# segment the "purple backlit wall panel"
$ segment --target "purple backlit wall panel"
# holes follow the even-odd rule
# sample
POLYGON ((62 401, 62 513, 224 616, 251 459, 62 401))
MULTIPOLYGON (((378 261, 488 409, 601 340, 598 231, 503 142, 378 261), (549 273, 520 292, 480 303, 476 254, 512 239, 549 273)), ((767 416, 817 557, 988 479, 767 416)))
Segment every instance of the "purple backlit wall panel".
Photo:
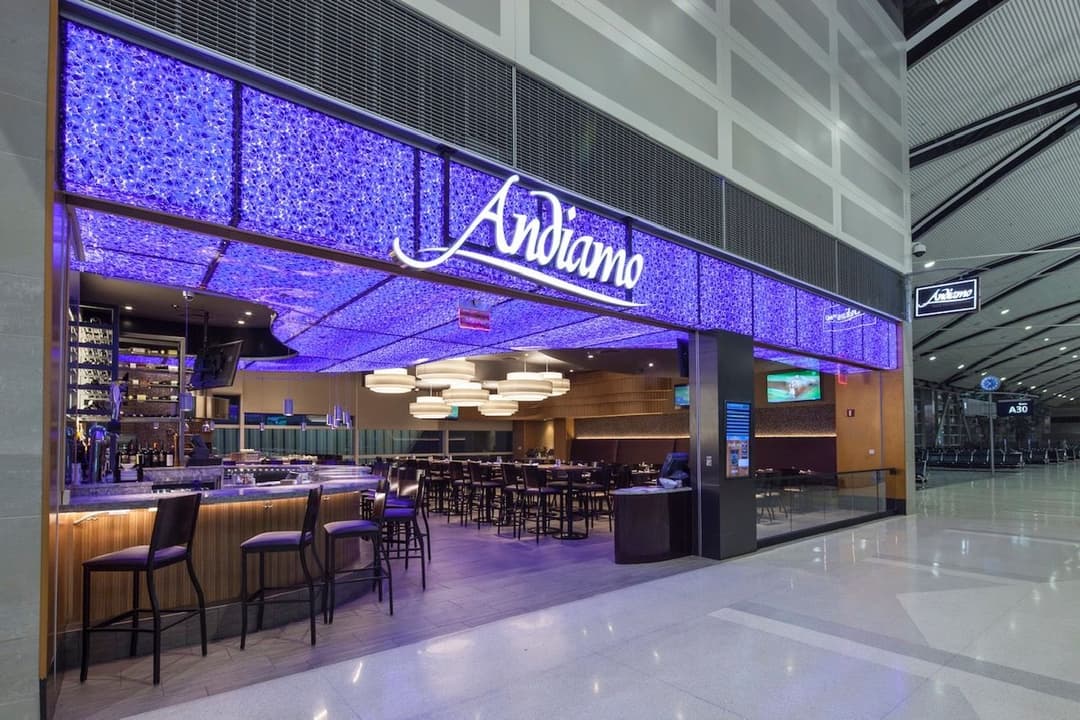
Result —
POLYGON ((462 356, 469 354, 476 354, 476 348, 469 346, 438 342, 420 338, 407 338, 367 353, 361 358, 335 365, 331 370, 335 372, 345 372, 411 366, 423 359, 431 361, 462 356))
POLYGON ((610 349, 646 349, 669 350, 675 349, 679 340, 688 340, 688 334, 680 331, 663 331, 642 334, 635 337, 611 341, 606 341, 590 347, 610 349))
POLYGON ((274 360, 258 360, 248 361, 243 364, 244 371, 261 372, 317 372, 325 370, 336 361, 319 357, 299 356, 274 360))
POLYGON ((243 88, 241 227, 386 260, 391 240, 398 237, 411 243, 414 236, 413 214, 414 150, 410 147, 377 134, 247 87, 243 88))
POLYGON ((786 351, 755 346, 754 351, 755 358, 769 360, 804 369, 816 370, 835 375, 848 375, 869 372, 866 368, 820 359, 792 354, 786 351))
POLYGON ((698 294, 701 318, 700 329, 718 329, 746 335, 753 335, 753 315, 752 310, 754 274, 748 270, 703 254, 700 258, 700 288, 698 294))
POLYGON ((199 265, 205 268, 217 255, 220 241, 214 237, 158 225, 138 220, 79 208, 75 210, 80 235, 84 248, 125 252, 199 265))
POLYGON ((757 274, 753 281, 753 294, 754 338, 759 341, 789 347, 797 347, 797 326, 796 289, 781 282, 757 274))
POLYGON ((877 367, 897 367, 897 325, 881 318, 867 314, 867 323, 863 329, 863 343, 865 355, 864 361, 877 367))
POLYGON ((509 347, 514 339, 589 319, 595 316, 581 311, 536 303, 516 299, 502 302, 491 308, 491 331, 479 331, 460 328, 457 321, 435 328, 422 334, 425 338, 468 345, 496 347, 509 347))
POLYGON ((797 309, 796 328, 797 339, 796 348, 810 352, 828 355, 833 353, 832 334, 827 326, 826 317, 834 303, 815 294, 801 289, 796 289, 796 305, 797 309))
POLYGON ((511 343, 515 348, 566 349, 591 347, 640 335, 650 330, 646 327, 638 323, 608 316, 599 316, 574 325, 555 329, 516 339, 511 343))
POLYGON ((400 336, 364 331, 343 331, 337 328, 315 325, 288 341, 289 346, 302 355, 345 360, 359 356, 400 340, 400 336))
MULTIPOLYGON (((387 262, 395 238, 414 254, 458 236, 503 185, 504 177, 483 172, 80 26, 66 23, 62 175, 66 190, 220 223, 387 262), (240 168, 233 168, 233 142, 239 143, 240 168), (443 187, 445 163, 449 162, 450 187, 443 187), (234 118, 234 98, 239 98, 240 117, 234 118)), ((887 368, 897 367, 897 324, 861 311, 862 319, 835 319, 851 308, 634 228, 628 246, 625 222, 577 208, 577 216, 564 224, 575 238, 586 235, 614 250, 642 253, 645 273, 632 292, 547 266, 543 271, 586 290, 645 304, 626 313, 627 321, 497 296, 505 287, 588 304, 596 303, 458 256, 431 271, 492 285, 490 294, 402 278, 375 290, 390 275, 299 255, 231 243, 206 289, 266 305, 282 314, 272 328, 276 336, 307 355, 347 360, 357 370, 400 363, 406 354, 432 356, 399 338, 416 333, 415 343, 445 342, 438 353, 504 349, 509 346, 561 347, 652 346, 659 332, 633 322, 636 317, 701 330, 719 329, 753 336, 760 342, 887 368), (493 331, 486 334, 456 328, 456 304, 476 295, 493 310, 493 331), (393 333, 372 346, 371 333, 393 333), (373 289, 371 297, 346 304, 373 289)), ((71 263, 75 269, 158 284, 197 286, 215 254, 217 241, 183 231, 79 212, 87 258, 71 263)), ((512 234, 515 212, 539 220, 542 229, 551 219, 548 203, 517 184, 509 193, 504 226, 512 234)), ((498 256, 489 224, 473 235, 467 249, 498 256)), ((527 264, 522 253, 506 260, 527 264)))
POLYGON ((455 286, 406 278, 397 278, 373 290, 325 319, 324 324, 338 328, 351 329, 370 327, 391 330, 397 335, 408 336, 457 319, 460 305, 474 299, 483 306, 497 302, 502 298, 455 286))
POLYGON ((661 318, 669 322, 690 327, 698 325, 699 295, 699 281, 697 267, 697 253, 689 249, 666 241, 649 234, 634 230, 632 236, 633 252, 643 255, 647 270, 631 295, 635 302, 644 303, 645 307, 632 310, 632 314, 650 318, 661 318))
POLYGON ((867 317, 863 311, 843 305, 834 303, 831 307, 827 319, 832 318, 832 322, 827 323, 831 326, 833 341, 833 355, 842 358, 858 362, 863 361, 865 356, 863 345, 863 330, 867 317), (855 318, 846 321, 842 318, 855 313, 855 318))
POLYGON ((228 222, 232 213, 232 81, 82 26, 65 22, 64 29, 63 146, 62 182, 68 191, 220 223, 228 222))
POLYGON ((291 309, 317 319, 347 302, 361 292, 389 277, 384 273, 287 252, 233 243, 221 259, 208 287, 209 290, 267 305, 279 311, 291 309))

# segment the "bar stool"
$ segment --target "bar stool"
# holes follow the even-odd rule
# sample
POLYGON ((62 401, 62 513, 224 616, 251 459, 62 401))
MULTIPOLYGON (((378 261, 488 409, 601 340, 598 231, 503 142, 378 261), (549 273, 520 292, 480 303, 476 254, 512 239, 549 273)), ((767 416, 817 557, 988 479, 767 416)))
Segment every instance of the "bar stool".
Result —
POLYGON ((399 497, 388 501, 388 506, 385 512, 386 542, 393 546, 393 557, 405 560, 404 568, 408 570, 410 558, 420 560, 422 588, 426 590, 426 571, 425 556, 430 556, 430 542, 429 533, 421 529, 422 509, 426 494, 426 477, 411 468, 402 479, 399 497))
POLYGON ((382 541, 382 536, 386 507, 387 497, 385 492, 379 492, 375 495, 370 519, 361 519, 338 521, 325 524, 325 554, 327 558, 324 597, 328 596, 328 602, 324 604, 324 622, 332 625, 336 603, 336 584, 363 581, 374 581, 378 587, 378 598, 381 603, 383 594, 382 581, 387 581, 389 600, 389 613, 393 616, 393 590, 390 558, 387 546, 382 541), (373 564, 367 568, 336 570, 336 542, 345 539, 362 539, 372 542, 374 553, 373 564), (338 575, 349 573, 348 577, 339 580, 338 575))
MULTIPOLYGON (((308 568, 305 552, 309 547, 320 572, 319 578, 325 577, 325 573, 314 547, 314 538, 322 491, 320 486, 311 489, 308 495, 302 529, 297 531, 273 531, 260 533, 241 542, 241 600, 242 626, 240 649, 245 649, 246 642, 248 605, 256 599, 258 604, 256 630, 262 630, 265 605, 305 602, 301 599, 275 599, 282 595, 295 590, 298 586, 286 587, 265 587, 265 554, 292 552, 298 553, 301 568, 307 584, 310 622, 311 645, 316 645, 315 608, 315 587, 314 578, 308 568), (258 554, 258 574, 259 588, 249 595, 247 591, 247 568, 248 554, 258 554), (266 591, 280 591, 267 600, 266 591)), ((325 607, 326 599, 324 591, 323 602, 325 607)))
POLYGON ((202 655, 207 656, 207 637, 204 593, 193 569, 191 551, 202 495, 197 493, 159 499, 149 545, 134 546, 95 557, 83 563, 82 616, 82 638, 80 682, 85 682, 88 673, 90 636, 92 632, 115 631, 131 632, 130 655, 134 657, 137 651, 138 632, 151 632, 153 636, 153 685, 159 685, 160 678, 161 632, 196 615, 200 618, 202 655), (95 625, 90 625, 91 578, 93 572, 131 572, 133 580, 132 609, 95 625), (197 598, 198 608, 177 608, 167 612, 183 612, 183 616, 163 627, 154 576, 155 571, 184 561, 197 598), (145 611, 139 608, 140 573, 146 572, 147 587, 151 606, 152 628, 139 628, 140 614, 145 611), (126 628, 113 625, 131 618, 131 628, 126 628))

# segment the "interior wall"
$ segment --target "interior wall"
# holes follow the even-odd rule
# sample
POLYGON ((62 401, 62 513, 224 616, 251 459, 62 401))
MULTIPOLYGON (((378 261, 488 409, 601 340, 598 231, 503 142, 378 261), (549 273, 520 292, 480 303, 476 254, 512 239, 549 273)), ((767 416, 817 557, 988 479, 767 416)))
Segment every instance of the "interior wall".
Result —
MULTIPOLYGON (((847 376, 845 384, 836 384, 837 471, 842 472, 881 468, 887 463, 884 453, 882 426, 882 373, 868 372, 847 376)), ((903 405, 900 401, 901 414, 903 405)))
POLYGON ((881 467, 897 468, 897 472, 886 477, 886 497, 891 500, 907 501, 908 493, 907 472, 910 458, 914 455, 908 452, 907 445, 910 424, 905 419, 905 398, 906 392, 903 368, 895 371, 877 373, 881 377, 882 391, 883 453, 881 467))
MULTIPOLYGON (((4 499, 0 506, 0 541, 6 547, 0 558, 0 699, 0 718, 37 718, 39 709, 39 680, 45 676, 48 626, 40 622, 48 613, 48 585, 42 582, 49 568, 42 551, 47 546, 50 467, 52 418, 45 413, 50 392, 46 390, 46 371, 54 372, 50 309, 53 286, 53 263, 47 249, 53 246, 47 218, 52 209, 47 189, 52 186, 49 151, 49 90, 50 22, 56 4, 39 0, 11 0, 3 3, 3 22, 0 26, 0 91, 4 110, 0 111, 0 271, 0 393, 4 410, 0 420, 0 478, 4 499)), ((48 382, 62 382, 59 372, 48 382)))
POLYGON ((364 388, 362 374, 333 375, 316 373, 251 373, 240 371, 233 386, 210 391, 217 395, 243 395, 242 411, 248 413, 281 414, 285 397, 293 398, 295 414, 325 415, 334 398, 336 402, 352 411, 355 427, 367 429, 393 429, 426 430, 452 429, 465 430, 511 430, 511 421, 485 418, 472 408, 460 408, 458 420, 418 420, 409 414, 408 405, 418 393, 394 395, 376 393, 364 388))
POLYGON ((784 403, 769 403, 767 399, 767 376, 773 364, 760 361, 755 361, 754 390, 755 424, 753 464, 755 468, 795 468, 827 473, 837 472, 836 379, 832 374, 822 373, 820 377, 821 399, 784 403))

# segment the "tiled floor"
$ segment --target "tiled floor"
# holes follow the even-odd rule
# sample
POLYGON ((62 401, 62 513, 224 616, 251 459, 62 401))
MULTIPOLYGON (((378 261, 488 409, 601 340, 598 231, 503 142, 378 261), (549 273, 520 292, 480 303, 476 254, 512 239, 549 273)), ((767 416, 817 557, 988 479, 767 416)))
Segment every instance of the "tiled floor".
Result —
POLYGON ((87 683, 79 685, 77 668, 63 675, 57 718, 116 718, 193 699, 439 636, 505 618, 712 564, 698 557, 647 565, 616 565, 612 562, 613 542, 604 519, 586 541, 562 541, 544 537, 538 546, 530 537, 515 541, 504 528, 504 537, 495 537, 493 528, 447 524, 445 516, 431 516, 434 561, 428 566, 426 593, 421 591, 419 569, 414 560, 406 574, 400 561, 394 561, 395 614, 391 618, 371 594, 338 607, 333 626, 318 625, 318 644, 310 647, 307 622, 299 622, 249 635, 247 649, 240 652, 238 637, 211 643, 209 657, 203 658, 195 647, 163 653, 162 684, 156 688, 150 683, 151 667, 149 656, 92 665, 87 683))
MULTIPOLYGON (((1038 466, 992 477, 982 471, 958 475, 918 493, 910 516, 881 521, 598 595, 509 617, 376 653, 357 652, 345 661, 232 692, 221 693, 149 714, 148 718, 516 718, 557 717, 622 718, 857 718, 899 720, 1080 718, 1080 465, 1038 466)), ((222 664, 222 673, 244 673, 245 668, 222 664)), ((360 600, 353 612, 367 612, 360 600)))

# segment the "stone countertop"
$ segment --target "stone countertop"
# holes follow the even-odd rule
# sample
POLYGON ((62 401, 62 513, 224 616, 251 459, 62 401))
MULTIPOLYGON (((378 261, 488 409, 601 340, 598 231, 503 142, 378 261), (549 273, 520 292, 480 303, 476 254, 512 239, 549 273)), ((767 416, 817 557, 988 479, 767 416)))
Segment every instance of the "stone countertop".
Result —
MULTIPOLYGON (((267 484, 256 486, 234 486, 203 492, 203 504, 262 501, 306 496, 311 487, 319 483, 307 483, 290 485, 267 484)), ((111 495, 100 495, 71 498, 70 502, 60 508, 60 512, 88 512, 146 508, 154 507, 159 499, 176 493, 154 493, 148 492, 111 495)), ((371 476, 351 479, 328 480, 321 483, 324 494, 337 494, 375 488, 378 478, 371 476)))
POLYGON ((657 486, 640 486, 636 487, 617 489, 612 492, 613 495, 626 495, 630 496, 637 495, 665 494, 676 493, 689 492, 693 489, 689 487, 681 487, 669 489, 657 486))

